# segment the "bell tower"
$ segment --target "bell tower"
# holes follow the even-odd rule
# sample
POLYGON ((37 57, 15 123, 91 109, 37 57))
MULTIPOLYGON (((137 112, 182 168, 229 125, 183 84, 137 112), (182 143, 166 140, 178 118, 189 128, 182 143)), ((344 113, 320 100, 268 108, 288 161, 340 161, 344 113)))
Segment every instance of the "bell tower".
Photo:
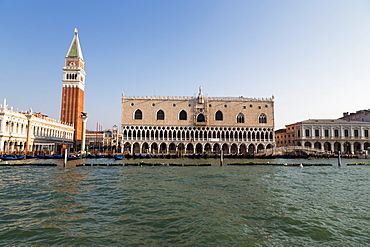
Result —
POLYGON ((84 96, 85 78, 86 74, 84 70, 84 61, 82 53, 78 36, 78 31, 76 27, 74 31, 74 36, 71 44, 65 58, 65 67, 63 67, 63 84, 62 91, 61 110, 60 121, 69 124, 73 124, 75 128, 74 137, 75 142, 82 139, 82 119, 79 117, 84 110, 84 96))

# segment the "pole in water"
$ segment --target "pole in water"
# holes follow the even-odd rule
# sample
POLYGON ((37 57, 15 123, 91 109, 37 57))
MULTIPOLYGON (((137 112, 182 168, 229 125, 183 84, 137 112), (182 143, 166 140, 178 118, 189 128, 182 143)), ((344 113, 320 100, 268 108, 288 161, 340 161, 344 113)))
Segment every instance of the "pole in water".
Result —
POLYGON ((339 150, 338 153, 338 166, 341 166, 341 154, 340 156, 341 152, 339 150))
POLYGON ((220 159, 220 166, 224 165, 223 164, 223 150, 221 150, 220 159))
POLYGON ((64 160, 64 167, 66 167, 67 161, 67 149, 65 149, 64 160))

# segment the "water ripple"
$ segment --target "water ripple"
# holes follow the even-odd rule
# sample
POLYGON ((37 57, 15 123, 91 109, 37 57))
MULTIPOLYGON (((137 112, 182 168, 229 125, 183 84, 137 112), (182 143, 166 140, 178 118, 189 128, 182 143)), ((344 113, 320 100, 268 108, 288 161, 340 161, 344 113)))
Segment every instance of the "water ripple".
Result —
POLYGON ((370 183, 368 177, 370 167, 307 167, 303 168, 291 167, 213 167, 96 167, 66 168, 0 167, 0 233, 1 245, 10 246, 34 245, 67 246, 94 246, 98 245, 111 246, 123 245, 134 246, 328 246, 370 245, 370 239, 367 230, 370 226, 369 199, 370 183))

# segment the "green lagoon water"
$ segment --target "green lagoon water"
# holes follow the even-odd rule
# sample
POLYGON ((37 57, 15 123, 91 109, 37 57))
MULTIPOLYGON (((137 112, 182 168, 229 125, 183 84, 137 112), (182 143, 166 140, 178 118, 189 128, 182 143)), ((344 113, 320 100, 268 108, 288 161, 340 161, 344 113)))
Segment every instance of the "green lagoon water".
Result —
MULTIPOLYGON (((14 167, 4 166, 0 167, 0 246, 207 246, 363 246, 370 245, 370 166, 294 167, 250 166, 241 167, 229 166, 220 166, 214 161, 211 167, 97 167, 36 167, 30 166, 14 167)), ((308 161, 322 163, 336 163, 335 159, 308 161)), ((271 162, 295 163, 300 161, 271 160, 271 162)), ((353 162, 342 160, 343 164, 353 162)), ((198 163, 208 163, 201 159, 198 163)))

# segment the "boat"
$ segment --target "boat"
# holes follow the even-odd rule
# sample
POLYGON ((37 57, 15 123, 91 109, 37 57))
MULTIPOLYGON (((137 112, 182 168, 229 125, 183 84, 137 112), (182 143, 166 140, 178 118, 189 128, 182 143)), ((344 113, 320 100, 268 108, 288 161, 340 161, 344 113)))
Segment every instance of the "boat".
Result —
POLYGON ((125 157, 122 155, 115 155, 114 158, 116 160, 121 160, 125 157))
POLYGON ((0 156, 0 159, 5 160, 21 160, 25 158, 25 155, 21 155, 19 156, 0 156))
POLYGON ((26 158, 29 159, 37 158, 37 155, 26 155, 26 158))
POLYGON ((66 158, 69 160, 75 160, 80 159, 83 157, 79 156, 71 155, 66 158))

